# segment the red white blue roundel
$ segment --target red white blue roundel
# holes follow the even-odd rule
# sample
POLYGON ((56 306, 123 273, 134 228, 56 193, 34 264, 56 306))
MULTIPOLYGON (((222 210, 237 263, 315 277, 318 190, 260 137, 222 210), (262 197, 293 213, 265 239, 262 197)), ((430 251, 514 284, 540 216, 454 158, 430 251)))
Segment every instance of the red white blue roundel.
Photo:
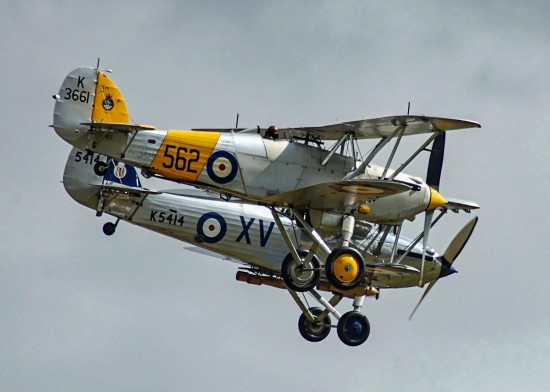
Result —
POLYGON ((227 226, 225 221, 223 217, 217 213, 213 212, 208 213, 200 217, 197 223, 197 231, 198 235, 202 238, 204 242, 209 243, 215 243, 221 240, 225 235, 227 230, 227 226))
POLYGON ((207 172, 209 177, 215 182, 221 184, 225 184, 231 181, 236 177, 238 170, 238 164, 234 156, 230 153, 226 151, 217 151, 210 156, 207 162, 207 172))

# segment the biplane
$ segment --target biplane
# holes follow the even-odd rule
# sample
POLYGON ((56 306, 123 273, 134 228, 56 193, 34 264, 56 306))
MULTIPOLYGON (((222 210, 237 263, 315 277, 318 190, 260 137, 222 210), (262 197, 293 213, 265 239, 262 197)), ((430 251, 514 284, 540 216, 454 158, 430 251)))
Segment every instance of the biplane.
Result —
MULTIPOLYGON (((290 255, 281 267, 281 276, 286 286, 296 292, 311 292, 324 277, 330 285, 342 291, 368 288, 366 253, 359 250, 352 240, 366 224, 371 229, 370 245, 376 258, 390 233, 394 232, 390 264, 397 262, 401 228, 404 220, 413 220, 419 213, 425 213, 424 229, 418 240, 422 239, 422 254, 417 284, 422 287, 429 280, 425 269, 430 229, 446 211, 470 211, 479 207, 474 203, 446 199, 438 192, 445 144, 445 133, 451 130, 480 127, 476 122, 438 117, 406 115, 346 122, 319 127, 224 129, 157 130, 152 126, 132 122, 122 94, 104 70, 97 68, 77 68, 66 77, 56 98, 53 126, 58 135, 79 149, 104 155, 140 169, 145 177, 156 177, 194 186, 215 192, 226 199, 235 198, 268 207, 290 255), (396 169, 390 168, 403 136, 429 134, 429 137, 396 169), (432 143, 426 180, 403 173, 403 169, 432 143), (297 247, 284 228, 282 217, 290 217, 298 222, 312 240, 308 247, 297 247), (392 139, 395 143, 384 166, 374 165, 373 160, 392 139), (369 139, 379 140, 369 154, 361 155, 358 142, 369 139), (437 209, 441 214, 434 220, 433 216, 437 209), (334 142, 330 148, 325 148, 324 143, 334 142)), ((99 176, 107 170, 107 163, 99 160, 93 167, 99 176)), ((361 324, 362 313, 356 311, 349 320, 350 325, 361 324)))
MULTIPOLYGON (((336 327, 340 338, 345 344, 353 346, 363 343, 370 335, 370 322, 361 312, 365 296, 378 296, 382 289, 412 287, 417 285, 424 249, 417 241, 401 236, 397 243, 398 260, 391 262, 393 248, 396 238, 393 232, 381 240, 381 234, 365 223, 353 233, 349 243, 365 257, 365 278, 367 285, 350 290, 342 290, 332 285, 323 276, 309 292, 322 306, 309 308, 296 292, 282 279, 282 269, 291 267, 287 262, 291 257, 284 238, 290 238, 295 248, 309 249, 313 240, 310 235, 292 215, 279 217, 281 225, 277 225, 269 208, 233 199, 227 202, 211 192, 183 188, 161 191, 145 188, 135 168, 107 157, 73 148, 67 160, 63 177, 64 187, 71 197, 79 203, 94 210, 99 217, 104 213, 116 218, 115 223, 106 222, 102 230, 107 235, 113 235, 119 222, 124 221, 185 242, 191 245, 185 249, 240 263, 240 268, 236 276, 237 280, 256 285, 266 285, 287 290, 302 310, 298 323, 299 332, 307 341, 316 342, 326 339, 332 327, 336 327), (353 310, 342 314, 336 308, 340 301, 345 297, 354 298, 353 310), (99 161, 106 166, 105 172, 98 175, 94 167, 99 161), (327 301, 320 292, 332 292, 332 297, 327 301), (331 316, 339 320, 334 326, 331 316)), ((474 218, 457 234, 443 255, 426 248, 425 279, 433 284, 439 279, 455 272, 453 264, 473 231, 478 218, 474 218)), ((327 244, 337 243, 337 238, 326 237, 327 244)), ((306 272, 302 271, 296 275, 303 278, 306 272)))

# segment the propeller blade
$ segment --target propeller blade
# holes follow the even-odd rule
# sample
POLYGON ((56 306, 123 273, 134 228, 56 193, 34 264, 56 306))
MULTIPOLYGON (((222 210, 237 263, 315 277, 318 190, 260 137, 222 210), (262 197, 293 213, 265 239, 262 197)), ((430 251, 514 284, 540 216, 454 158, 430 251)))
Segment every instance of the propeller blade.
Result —
POLYGON ((425 262, 426 252, 428 241, 429 234, 431 227, 432 220, 434 212, 434 210, 430 210, 425 213, 424 229, 423 236, 423 246, 422 261, 420 273, 420 277, 419 286, 423 287, 424 270, 425 262))
POLYGON ((426 179, 426 183, 434 189, 439 190, 440 181, 442 169, 444 155, 445 143, 445 136, 446 132, 440 132, 433 142, 428 165, 428 169, 426 179))
MULTIPOLYGON (((468 241, 478 221, 478 217, 474 217, 460 230, 454 238, 441 258, 442 264, 442 269, 438 278, 430 282, 418 303, 413 310, 409 318, 410 321, 421 304, 430 291, 440 278, 456 272, 452 264, 456 259, 468 241)), ((421 275, 421 282, 422 280, 423 269, 424 263, 424 254, 421 275)), ((428 221, 428 211, 425 219, 428 221)))
POLYGON ((439 279, 436 279, 429 283, 428 287, 427 287, 418 303, 413 310, 410 316, 409 315, 409 320, 410 322, 412 318, 422 302, 427 295, 439 279))
POLYGON ((476 216, 469 221, 457 234, 453 239, 445 251, 443 255, 443 259, 447 261, 451 265, 457 258, 468 241, 478 221, 478 217, 476 216))

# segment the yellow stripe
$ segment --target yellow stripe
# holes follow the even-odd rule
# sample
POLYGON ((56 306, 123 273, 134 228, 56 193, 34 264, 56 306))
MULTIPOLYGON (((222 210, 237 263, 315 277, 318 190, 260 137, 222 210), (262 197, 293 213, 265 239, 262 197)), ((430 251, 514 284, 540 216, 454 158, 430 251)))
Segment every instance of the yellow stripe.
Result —
POLYGON ((208 159, 212 153, 220 137, 221 132, 182 131, 169 130, 167 135, 157 153, 151 165, 154 172, 168 178, 189 182, 195 182, 202 171, 208 159))

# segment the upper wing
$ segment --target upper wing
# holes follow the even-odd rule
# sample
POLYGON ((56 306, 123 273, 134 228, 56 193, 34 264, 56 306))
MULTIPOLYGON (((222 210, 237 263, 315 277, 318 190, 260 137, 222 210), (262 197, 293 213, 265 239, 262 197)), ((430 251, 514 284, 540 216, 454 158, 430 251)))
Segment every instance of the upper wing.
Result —
POLYGON ((355 180, 351 181, 342 181, 323 183, 278 194, 271 196, 265 198, 266 204, 282 206, 292 206, 299 209, 306 208, 325 210, 338 210, 364 202, 370 199, 378 198, 412 190, 414 186, 400 182, 384 180, 355 180))
POLYGON ((406 126, 404 135, 416 135, 418 134, 469 128, 479 128, 480 124, 475 122, 466 120, 434 117, 407 115, 402 115, 346 122, 330 125, 315 127, 303 127, 279 129, 279 133, 288 134, 297 137, 313 139, 332 140, 337 140, 347 133, 353 133, 357 139, 385 138, 391 136, 398 126, 406 126))

